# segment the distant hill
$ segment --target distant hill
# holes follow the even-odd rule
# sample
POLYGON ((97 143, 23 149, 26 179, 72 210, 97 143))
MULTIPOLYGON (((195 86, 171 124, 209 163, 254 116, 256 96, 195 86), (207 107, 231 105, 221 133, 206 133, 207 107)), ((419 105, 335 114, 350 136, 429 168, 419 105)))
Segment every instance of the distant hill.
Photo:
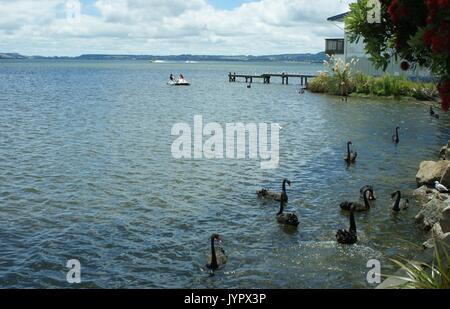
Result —
POLYGON ((155 60, 170 61, 234 61, 257 62, 277 61, 304 62, 306 61, 311 62, 323 62, 326 58, 325 52, 322 52, 315 54, 308 53, 304 54, 294 54, 272 55, 257 56, 245 55, 230 56, 220 55, 192 55, 188 54, 178 55, 158 56, 150 55, 103 55, 99 54, 83 55, 75 58, 85 60, 150 60, 157 61, 155 60))
POLYGON ((19 54, 17 53, 0 53, 0 59, 27 59, 27 57, 19 54))
POLYGON ((78 60, 124 60, 169 61, 230 61, 253 62, 323 62, 326 58, 325 52, 320 52, 316 54, 307 53, 301 54, 262 55, 264 56, 239 55, 235 56, 215 55, 192 55, 188 54, 178 55, 158 56, 152 55, 122 55, 100 54, 87 54, 75 57, 55 57, 33 56, 25 56, 15 53, 0 53, 0 59, 64 59, 71 60, 69 59, 78 60))

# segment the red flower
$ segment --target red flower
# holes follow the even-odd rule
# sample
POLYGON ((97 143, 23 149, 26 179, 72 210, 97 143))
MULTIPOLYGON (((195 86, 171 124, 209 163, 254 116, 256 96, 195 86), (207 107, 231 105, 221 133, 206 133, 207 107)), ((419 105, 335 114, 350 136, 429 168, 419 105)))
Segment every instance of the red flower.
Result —
POLYGON ((432 44, 432 37, 433 31, 430 29, 426 30, 423 34, 423 40, 424 44, 428 47, 432 44))
POLYGON ((446 81, 439 84, 438 87, 439 91, 442 93, 446 93, 450 94, 450 81, 448 80, 446 80, 446 81))
POLYGON ((437 3, 437 7, 438 5, 439 9, 444 9, 449 7, 450 1, 448 0, 438 0, 437 3))
POLYGON ((397 14, 398 5, 397 0, 393 0, 388 8, 388 12, 393 23, 396 24, 398 23, 399 18, 397 14))
POLYGON ((446 38, 440 35, 436 35, 431 38, 432 45, 432 50, 434 53, 438 53, 445 52, 446 46, 448 43, 448 38, 446 38))
POLYGON ((448 80, 445 81, 440 83, 438 86, 439 93, 442 101, 441 104, 443 110, 447 112, 450 107, 450 81, 448 80))
POLYGON ((403 5, 399 6, 399 12, 400 16, 404 18, 405 17, 407 17, 408 13, 407 7, 403 5))
POLYGON ((409 69, 410 65, 407 61, 403 61, 400 66, 403 71, 407 71, 409 69))

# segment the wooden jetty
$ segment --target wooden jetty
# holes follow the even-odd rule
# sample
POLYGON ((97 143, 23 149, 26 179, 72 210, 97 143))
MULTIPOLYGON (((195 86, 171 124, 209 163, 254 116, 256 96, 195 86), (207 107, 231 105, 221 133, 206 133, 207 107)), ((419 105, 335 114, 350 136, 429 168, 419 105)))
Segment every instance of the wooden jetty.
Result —
POLYGON ((316 77, 315 75, 300 74, 294 73, 267 73, 259 75, 239 74, 230 72, 228 76, 229 76, 229 82, 235 82, 239 77, 247 83, 253 83, 253 79, 261 79, 264 84, 271 84, 271 77, 281 77, 282 83, 284 85, 289 85, 289 79, 296 78, 300 78, 300 85, 307 85, 308 79, 316 77))

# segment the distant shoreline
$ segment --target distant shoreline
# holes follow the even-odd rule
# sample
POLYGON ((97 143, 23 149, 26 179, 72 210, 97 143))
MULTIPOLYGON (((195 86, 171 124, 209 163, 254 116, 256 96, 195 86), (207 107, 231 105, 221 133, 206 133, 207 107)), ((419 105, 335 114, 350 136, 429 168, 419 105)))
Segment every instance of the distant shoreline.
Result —
POLYGON ((325 52, 320 52, 316 54, 307 53, 305 54, 286 54, 276 55, 254 56, 235 56, 213 55, 171 55, 165 56, 143 55, 119 55, 97 54, 88 54, 74 57, 58 56, 49 57, 43 56, 26 56, 16 53, 0 53, 0 60, 28 60, 32 59, 77 60, 120 60, 153 61, 179 61, 184 62, 189 61, 200 62, 217 61, 226 62, 299 62, 322 63, 326 58, 325 52))

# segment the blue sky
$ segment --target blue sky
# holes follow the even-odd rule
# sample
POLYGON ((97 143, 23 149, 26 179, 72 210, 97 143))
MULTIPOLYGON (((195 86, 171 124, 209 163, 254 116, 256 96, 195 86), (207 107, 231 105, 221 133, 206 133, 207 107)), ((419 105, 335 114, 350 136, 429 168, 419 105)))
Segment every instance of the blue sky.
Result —
POLYGON ((246 2, 252 2, 252 0, 208 0, 208 3, 219 9, 224 9, 228 10, 233 9, 240 6, 242 4, 246 2))
MULTIPOLYGON (((214 7, 218 9, 229 10, 231 10, 238 7, 244 3, 249 2, 255 2, 255 0, 207 0, 208 3, 214 7)), ((98 15, 99 13, 94 4, 95 4, 95 0, 80 0, 83 5, 83 11, 87 14, 94 15, 98 15)))
POLYGON ((248 54, 257 55, 312 52, 316 53, 324 50, 324 38, 343 36, 342 30, 326 21, 328 17, 347 11, 349 0, 163 0, 0 0, 0 52, 17 52, 27 55, 63 55, 73 56, 86 53, 131 54, 150 54, 157 55, 189 53, 194 54, 221 54, 225 55, 248 54), (69 15, 68 4, 81 1, 81 12, 69 15), (69 17, 76 14, 77 18, 69 17))

